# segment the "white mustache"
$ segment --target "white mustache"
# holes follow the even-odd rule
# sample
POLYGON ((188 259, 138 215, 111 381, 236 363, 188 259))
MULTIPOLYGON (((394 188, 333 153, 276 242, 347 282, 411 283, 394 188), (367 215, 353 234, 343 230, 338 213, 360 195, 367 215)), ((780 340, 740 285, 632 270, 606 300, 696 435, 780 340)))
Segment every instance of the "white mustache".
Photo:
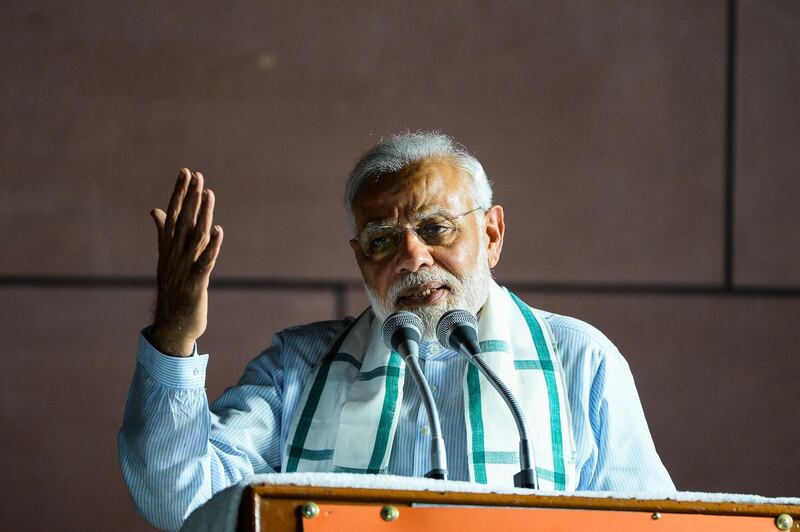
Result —
POLYGON ((453 275, 447 272, 439 270, 429 270, 425 269, 417 272, 411 273, 397 280, 390 288, 388 292, 388 301, 393 303, 397 301, 399 294, 408 289, 430 282, 436 282, 447 286, 454 290, 460 287, 461 281, 453 275))

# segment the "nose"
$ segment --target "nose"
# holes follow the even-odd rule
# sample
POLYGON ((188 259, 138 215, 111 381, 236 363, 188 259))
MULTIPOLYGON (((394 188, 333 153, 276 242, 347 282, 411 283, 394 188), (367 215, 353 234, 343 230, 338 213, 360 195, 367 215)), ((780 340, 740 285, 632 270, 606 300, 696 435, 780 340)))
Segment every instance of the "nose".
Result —
POLYGON ((431 255, 427 244, 419 238, 413 230, 406 230, 401 235, 398 249, 395 256, 396 262, 396 273, 414 273, 422 267, 429 267, 433 265, 433 259, 431 255))

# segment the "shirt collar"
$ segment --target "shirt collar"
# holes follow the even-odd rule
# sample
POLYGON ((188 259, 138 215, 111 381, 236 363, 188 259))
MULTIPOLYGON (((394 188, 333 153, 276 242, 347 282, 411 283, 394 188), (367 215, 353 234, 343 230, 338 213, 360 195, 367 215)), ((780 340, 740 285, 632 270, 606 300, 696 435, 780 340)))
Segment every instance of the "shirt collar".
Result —
POLYGON ((426 360, 435 359, 445 359, 457 355, 457 352, 451 349, 445 349, 437 341, 426 342, 424 341, 420 343, 419 352, 419 357, 426 360))

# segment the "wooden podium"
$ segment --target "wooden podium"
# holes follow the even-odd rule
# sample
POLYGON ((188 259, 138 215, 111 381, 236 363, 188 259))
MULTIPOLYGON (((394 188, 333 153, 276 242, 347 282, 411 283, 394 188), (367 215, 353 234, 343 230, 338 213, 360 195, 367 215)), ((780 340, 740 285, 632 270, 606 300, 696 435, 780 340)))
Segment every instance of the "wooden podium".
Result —
POLYGON ((735 532, 775 532, 781 530, 800 531, 800 505, 723 502, 685 502, 681 501, 598 498, 573 496, 551 496, 319 487, 265 484, 253 484, 243 492, 237 530, 278 532, 315 531, 338 532, 376 531, 397 532, 433 530, 467 532, 490 531, 494 532, 521 531, 573 532, 578 531, 619 532, 623 531, 684 532, 718 531, 735 532))

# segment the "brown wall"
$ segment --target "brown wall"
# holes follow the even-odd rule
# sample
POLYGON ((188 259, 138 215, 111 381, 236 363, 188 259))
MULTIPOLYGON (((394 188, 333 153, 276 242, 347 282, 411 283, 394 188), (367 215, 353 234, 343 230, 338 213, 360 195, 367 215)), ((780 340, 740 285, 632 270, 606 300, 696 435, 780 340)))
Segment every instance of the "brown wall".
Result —
POLYGON ((115 439, 134 362, 136 334, 149 320, 155 257, 154 231, 147 211, 164 204, 179 166, 202 169, 218 198, 218 220, 227 232, 211 298, 210 327, 200 346, 212 354, 208 391, 215 397, 280 327, 359 311, 364 306, 340 200, 344 178, 360 152, 381 136, 404 129, 441 129, 475 151, 496 183, 496 199, 506 208, 509 233, 497 277, 513 286, 536 306, 583 318, 605 331, 620 347, 633 369, 657 447, 680 489, 800 496, 800 430, 797 423, 800 319, 800 149, 800 3, 793 1, 666 1, 398 2, 135 2, 96 0, 88 2, 5 1, 0 8, 0 201, 0 283, 2 344, 0 530, 148 530, 133 508, 117 467, 115 439))

